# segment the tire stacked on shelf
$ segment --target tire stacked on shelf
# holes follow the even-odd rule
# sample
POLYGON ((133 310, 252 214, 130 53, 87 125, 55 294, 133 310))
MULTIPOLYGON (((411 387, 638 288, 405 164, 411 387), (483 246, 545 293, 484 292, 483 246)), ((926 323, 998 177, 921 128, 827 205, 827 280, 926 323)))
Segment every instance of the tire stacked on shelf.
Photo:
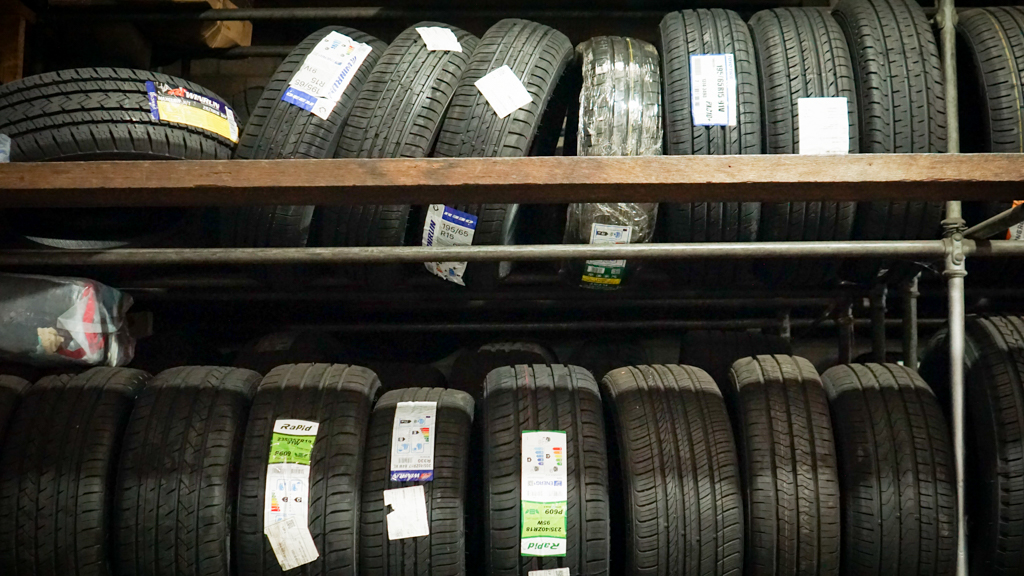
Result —
POLYGON ((613 511, 624 512, 625 516, 612 518, 613 540, 616 544, 612 574, 664 576, 727 576, 742 574, 744 547, 742 488, 733 431, 719 388, 703 370, 687 366, 657 365, 620 368, 609 372, 602 381, 611 460, 619 464, 620 474, 612 477, 612 496, 623 500, 613 503, 613 511))
MULTIPOLYGON (((842 30, 825 8, 777 8, 756 13, 749 21, 757 53, 758 75, 761 81, 763 131, 766 154, 794 154, 801 153, 799 103, 802 98, 845 98, 847 102, 847 123, 849 127, 849 151, 859 152, 857 100, 850 54, 842 30)), ((845 241, 851 239, 856 203, 837 201, 817 201, 762 204, 759 239, 766 241, 845 241)), ((835 277, 839 262, 834 259, 802 259, 783 262, 762 262, 756 266, 759 276, 769 285, 809 286, 825 283, 835 277)))
MULTIPOLYGON (((569 101, 573 96, 574 74, 563 73, 573 60, 573 46, 565 35, 547 26, 519 19, 504 19, 492 26, 480 40, 459 82, 444 120, 433 155, 440 157, 510 157, 551 155, 555 152, 569 101), (503 66, 508 66, 530 94, 531 102, 500 119, 474 83, 503 66)), ((515 204, 462 204, 453 208, 477 217, 472 245, 510 245, 516 243, 520 206, 515 204)), ((491 288, 511 271, 512 262, 473 262, 468 264, 464 276, 465 284, 472 288, 491 288)))
MULTIPOLYGON (((434 22, 421 22, 405 30, 388 46, 360 90, 334 156, 342 158, 422 158, 430 155, 457 85, 479 40, 463 30, 434 22), (417 29, 439 27, 450 29, 461 46, 462 52, 429 49, 417 29)), ((398 246, 421 241, 418 235, 407 235, 411 207, 407 205, 346 205, 317 208, 314 233, 322 246, 398 246)), ((402 280, 403 264, 350 267, 350 271, 360 283, 379 288, 389 287, 402 280)))
MULTIPOLYGON (((663 100, 665 141, 664 155, 759 154, 763 152, 761 106, 758 94, 758 76, 753 43, 747 26, 736 12, 719 9, 696 9, 670 13, 662 19, 659 30, 659 50, 662 58, 663 100), (701 54, 733 54, 735 63, 737 109, 735 126, 695 126, 691 108, 691 56, 701 54)), ((665 204, 660 207, 659 238, 665 242, 751 242, 757 240, 761 206, 755 202, 703 202, 686 204, 665 204)), ((677 281, 718 286, 749 282, 749 265, 742 260, 728 261, 673 262, 668 270, 677 281)))
POLYGON ((555 352, 539 342, 495 342, 482 345, 476 351, 464 350, 456 358, 451 368, 449 380, 451 388, 468 392, 478 399, 482 394, 485 380, 492 370, 505 366, 524 365, 552 365, 558 362, 555 352))
MULTIPOLYGON (((860 153, 937 153, 946 151, 946 116, 942 70, 933 31, 920 5, 912 0, 840 0, 833 8, 832 14, 844 32, 853 59, 859 109, 860 153)), ((883 202, 858 202, 853 231, 853 240, 912 240, 937 238, 943 210, 942 202, 905 201, 883 202)), ((850 261, 842 272, 843 278, 873 284, 887 268, 896 277, 914 273, 912 267, 876 260, 850 261)))
POLYGON ((608 463, 600 392, 592 376, 582 368, 559 365, 519 365, 495 369, 487 376, 481 407, 484 489, 483 502, 485 553, 483 574, 490 576, 527 576, 530 571, 566 568, 573 574, 609 575, 610 538, 608 463), (567 491, 564 556, 524 556, 519 551, 522 531, 521 496, 522 435, 524 431, 563 431, 566 436, 565 464, 567 491))
POLYGON ((732 364, 740 359, 762 355, 792 355, 792 347, 789 341, 780 336, 746 331, 727 331, 694 330, 685 332, 681 342, 679 363, 699 368, 709 374, 714 382, 718 383, 722 394, 729 406, 733 406, 733 387, 728 385, 732 364))

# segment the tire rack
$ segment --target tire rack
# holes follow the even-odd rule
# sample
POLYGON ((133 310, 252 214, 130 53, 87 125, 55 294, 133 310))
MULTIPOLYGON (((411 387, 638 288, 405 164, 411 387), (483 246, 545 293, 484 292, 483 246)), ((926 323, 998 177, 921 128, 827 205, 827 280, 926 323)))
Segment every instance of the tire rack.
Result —
MULTIPOLYGON (((939 25, 948 117, 948 155, 752 156, 681 156, 621 158, 520 158, 242 161, 116 162, 0 165, 0 208, 58 207, 401 203, 464 202, 486 196, 490 202, 546 203, 623 201, 642 202, 843 200, 945 200, 950 197, 973 200, 1015 199, 1024 180, 1024 154, 959 154, 955 38, 956 13, 951 0, 938 0, 935 21, 939 25)), ((117 266, 394 263, 432 260, 461 261, 595 259, 649 259, 879 257, 943 259, 947 282, 951 385, 959 528, 957 576, 967 575, 966 525, 964 519, 964 322, 964 278, 966 257, 1024 257, 1024 243, 985 239, 1024 220, 1024 207, 1014 208, 968 230, 961 216, 961 200, 947 201, 942 240, 909 241, 668 244, 424 247, 120 249, 101 251, 0 250, 0 266, 117 266)), ((100 19, 311 19, 340 16, 357 19, 390 17, 379 9, 290 9, 211 10, 187 15, 105 14, 100 19)), ((904 350, 917 350, 916 279, 903 285, 904 350)), ((872 292, 874 355, 884 359, 884 289, 872 292)), ((849 310, 838 313, 841 361, 848 361, 854 321, 849 310)), ((788 332, 788 316, 779 321, 788 332)), ((552 11, 552 15, 564 16, 572 12, 552 11)))

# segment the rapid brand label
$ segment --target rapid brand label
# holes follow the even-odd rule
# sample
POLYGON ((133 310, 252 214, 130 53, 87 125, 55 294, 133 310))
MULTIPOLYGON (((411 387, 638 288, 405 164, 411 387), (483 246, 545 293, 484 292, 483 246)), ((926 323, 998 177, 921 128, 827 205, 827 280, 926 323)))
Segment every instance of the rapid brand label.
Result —
POLYGON ((521 454, 522 459, 521 478, 521 556, 564 556, 566 540, 566 514, 567 500, 566 433, 562 431, 524 431, 522 435, 521 454))

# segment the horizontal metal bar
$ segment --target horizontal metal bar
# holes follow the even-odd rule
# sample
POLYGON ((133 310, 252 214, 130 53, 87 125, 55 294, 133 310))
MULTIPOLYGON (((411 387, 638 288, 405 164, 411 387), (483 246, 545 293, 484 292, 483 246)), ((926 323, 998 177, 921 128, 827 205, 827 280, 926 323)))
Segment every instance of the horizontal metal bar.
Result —
POLYGON ((358 264, 439 261, 516 261, 577 259, 662 259, 739 258, 845 258, 856 257, 941 258, 946 253, 942 240, 925 241, 811 242, 743 243, 589 245, 585 244, 498 246, 440 247, 405 246, 400 247, 268 248, 119 249, 102 251, 34 250, 0 250, 0 266, 66 265, 71 266, 181 265, 294 264, 358 264))
POLYGON ((488 202, 537 204, 579 202, 653 202, 748 201, 781 202, 817 200, 934 200, 962 199, 1009 200, 1019 195, 1024 176, 1024 154, 858 154, 837 156, 780 155, 698 156, 372 159, 173 161, 24 163, 0 163, 0 207, 184 206, 478 203, 485 198, 488 202))
POLYGON ((421 20, 436 20, 445 21, 455 16, 460 22, 468 19, 497 20, 504 18, 525 18, 531 20, 660 20, 665 14, 666 10, 539 10, 535 9, 505 10, 464 8, 423 10, 380 7, 262 8, 247 8, 215 9, 198 11, 188 10, 167 10, 158 12, 142 10, 104 9, 84 9, 70 7, 51 9, 47 17, 55 20, 98 21, 164 22, 178 20, 224 21, 239 20, 263 21, 268 20, 335 20, 339 21, 366 20, 407 20, 413 22, 421 20))
MULTIPOLYGON (((975 245, 969 253, 972 257, 1003 257, 1024 256, 1024 242, 1020 241, 1000 240, 974 240, 975 245)), ((965 249, 968 243, 973 241, 965 241, 965 249)))
POLYGON ((1020 204, 990 218, 974 226, 967 229, 964 233, 964 237, 976 239, 986 239, 994 236, 998 234, 1005 234, 1007 230, 1024 221, 1024 204, 1020 204))

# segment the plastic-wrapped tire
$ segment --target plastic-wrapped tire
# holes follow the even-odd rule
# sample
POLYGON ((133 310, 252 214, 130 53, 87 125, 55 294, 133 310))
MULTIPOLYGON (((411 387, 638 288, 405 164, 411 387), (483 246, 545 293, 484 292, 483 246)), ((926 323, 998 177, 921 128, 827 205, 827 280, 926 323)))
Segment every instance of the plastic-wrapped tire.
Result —
MULTIPOLYGON (((573 46, 565 35, 547 26, 519 19, 504 19, 492 26, 482 37, 460 79, 442 126, 434 152, 437 157, 511 157, 552 155, 556 149, 569 101, 573 96, 574 74, 562 74, 573 59, 573 46), (533 101, 500 120, 475 84, 477 80, 507 64, 530 93, 533 101)), ((473 245, 516 245, 519 206, 515 204, 464 204, 452 206, 458 210, 477 216, 478 220, 473 238, 473 245)), ((511 262, 472 262, 467 266, 463 281, 471 288, 491 288, 511 271, 511 262)))
MULTIPOLYGON (((813 97, 843 97, 847 99, 849 132, 849 151, 859 152, 857 99, 849 50, 842 30, 825 8, 780 8, 758 12, 751 18, 750 24, 757 55, 758 73, 761 80, 762 114, 766 154, 796 154, 800 152, 798 99, 813 97)), ((845 241, 851 238, 856 202, 823 201, 762 204, 759 241, 845 241)), ((781 262, 759 262, 756 266, 759 276, 769 285, 809 286, 825 283, 834 277, 838 269, 837 259, 801 259, 781 262)))
POLYGON ((583 369, 572 366, 518 366, 497 368, 487 376, 481 410, 485 495, 483 503, 485 551, 484 573, 488 576, 527 576, 530 571, 566 567, 572 574, 609 575, 610 540, 609 535, 608 465, 600 392, 592 376, 583 369), (566 556, 531 557, 520 555, 521 515, 521 447, 522 431, 559 430, 566 432, 567 465, 566 556))
POLYGON ((297 364, 277 367, 269 372, 259 385, 250 410, 239 472, 238 501, 235 538, 233 547, 238 574, 281 575, 282 571, 264 533, 264 515, 267 461, 275 420, 283 418, 317 421, 320 425, 311 455, 308 527, 319 554, 318 559, 288 572, 305 576, 327 573, 340 576, 356 576, 359 568, 359 509, 364 449, 371 408, 381 387, 376 375, 368 369, 356 366, 323 364, 297 364))
POLYGON ((1 447, 7 425, 18 403, 19 398, 26 388, 30 385, 28 381, 22 378, 16 376, 4 375, 0 375, 0 445, 1 447))
MULTIPOLYGON (((663 102, 665 142, 664 155, 680 155, 759 154, 763 152, 761 114, 754 46, 747 26, 736 12, 720 9, 696 9, 670 13, 660 22, 659 49, 662 58, 663 102), (737 126, 694 126, 691 107, 690 55, 719 54, 734 53, 737 84, 737 126)), ((659 237, 662 242, 750 242, 758 239, 760 204, 755 202, 706 202, 686 204, 665 203, 660 208, 659 237)), ((745 261, 719 261, 673 262, 667 270, 680 282, 725 285, 749 281, 749 266, 745 261)))
MULTIPOLYGON (((912 0, 839 0, 831 12, 845 34, 853 60, 859 105, 860 153, 937 153, 946 151, 946 116, 942 70, 933 31, 920 5, 912 0)), ((854 240, 876 240, 929 239, 937 237, 944 206, 943 202, 863 202, 858 204, 853 233, 854 240)), ((889 264, 876 260, 858 260, 844 266, 843 276, 855 281, 873 282, 889 264)), ((910 273, 911 267, 903 266, 900 275, 910 273)))
POLYGON ((0 453, 0 526, 0 572, 7 576, 106 576, 109 572, 109 541, 118 454, 135 395, 150 376, 143 371, 121 368, 93 368, 77 376, 67 375, 44 377, 26 390, 12 419, 0 453))
POLYGON ((804 358, 782 355, 738 359, 731 369, 730 378, 737 399, 736 426, 746 498, 746 573, 757 575, 791 574, 812 575, 838 575, 840 567, 840 499, 835 447, 827 397, 818 374, 811 363, 804 358))
MULTIPOLYGON (((420 158, 429 156, 438 136, 443 118, 460 79, 479 40, 473 35, 458 28, 435 22, 420 22, 402 32, 386 49, 359 92, 335 153, 338 158, 420 158), (418 27, 441 27, 450 29, 459 41, 463 51, 430 51, 417 31, 418 27)), ((315 220, 316 234, 321 246, 400 246, 406 244, 410 205, 345 205, 318 207, 315 220)), ((390 287, 401 280, 405 265, 348 266, 348 273, 361 283, 380 288, 390 287)))
MULTIPOLYGON (((205 129, 153 119, 146 86, 147 81, 185 88, 217 100, 223 100, 206 88, 176 77, 146 71, 118 68, 80 68, 40 74, 5 84, 0 89, 0 132, 11 137, 11 162, 122 160, 229 159, 236 144, 205 129)), ((190 210, 164 208, 100 209, 29 209, 5 211, 6 226, 30 239, 34 244, 65 249, 98 249, 151 244, 172 235, 190 210)))
POLYGON ((478 398, 482 395, 485 378, 494 369, 505 366, 541 364, 554 364, 558 361, 555 353, 544 345, 534 342, 498 342, 483 345, 475 351, 465 350, 459 354, 452 366, 449 376, 449 381, 452 388, 468 392, 478 398))
MULTIPOLYGON (((971 573, 998 576, 1020 575, 1024 571, 1024 461, 1019 457, 1024 448, 1024 317, 971 316, 967 318, 964 359, 965 391, 966 498, 971 573)), ((948 409, 950 402, 948 333, 940 333, 931 343, 921 363, 920 372, 934 388, 937 396, 948 409)))
POLYGON ((236 475, 250 399, 261 376, 255 372, 234 368, 193 366, 173 368, 155 376, 139 394, 129 420, 121 451, 115 496, 116 508, 114 540, 117 574, 147 576, 190 574, 206 576, 227 576, 231 574, 230 545, 236 494, 236 475), (180 530, 182 525, 193 529, 180 530))
MULTIPOLYGON (((265 159, 328 158, 333 156, 358 92, 388 45, 367 34, 347 27, 332 26, 321 29, 306 37, 282 62, 272 76, 241 134, 235 157, 239 159, 265 159), (307 55, 332 31, 371 46, 372 50, 353 75, 349 84, 326 120, 281 99, 294 75, 299 71, 307 55)), ((221 239, 224 246, 253 247, 301 247, 307 244, 314 210, 314 206, 250 206, 238 208, 226 208, 221 211, 221 239)))
POLYGON ((843 516, 841 555, 845 566, 844 573, 856 576, 933 574, 937 576, 947 576, 955 573, 957 533, 956 512, 956 489, 950 433, 940 407, 928 386, 915 371, 896 364, 850 364, 830 368, 821 376, 829 397, 838 456, 843 516))
POLYGON ((461 576, 467 573, 466 536, 465 514, 470 442, 474 410, 473 398, 464 392, 437 388, 391 390, 382 396, 375 406, 371 416, 362 487, 360 574, 364 576, 461 576), (392 435, 396 407, 399 402, 437 402, 434 430, 434 477, 429 483, 390 481, 392 435), (423 485, 430 531, 428 536, 392 541, 388 539, 387 520, 388 509, 383 500, 383 490, 423 485))
POLYGON ((729 406, 733 405, 734 389, 730 384, 730 370, 734 362, 742 358, 764 355, 792 355, 792 348, 790 342, 780 336, 744 331, 716 331, 694 330, 684 333, 681 343, 679 363, 699 368, 708 373, 720 389, 729 406))
POLYGON ((653 365, 621 368, 608 373, 602 381, 611 461, 620 463, 620 476, 612 479, 612 496, 625 499, 622 503, 613 502, 613 510, 625 513, 625 518, 613 518, 613 540, 617 545, 611 573, 632 576, 737 576, 742 573, 744 544, 742 491, 736 446, 726 407, 717 386, 703 370, 681 365, 653 365))
MULTIPOLYGON (((661 80, 658 53, 653 45, 631 38, 600 36, 581 43, 576 50, 582 65, 582 87, 579 98, 580 105, 577 156, 627 156, 660 155, 662 150, 661 80)), ((647 243, 653 238, 658 206, 654 203, 593 203, 589 204, 569 204, 564 239, 566 243, 591 243, 592 226, 599 224, 631 226, 630 243, 647 243)), ((570 282, 589 288, 615 289, 625 284, 638 268, 639 261, 626 261, 618 278, 600 279, 618 281, 611 284, 588 281, 590 266, 584 260, 567 260, 565 266, 570 282)))

